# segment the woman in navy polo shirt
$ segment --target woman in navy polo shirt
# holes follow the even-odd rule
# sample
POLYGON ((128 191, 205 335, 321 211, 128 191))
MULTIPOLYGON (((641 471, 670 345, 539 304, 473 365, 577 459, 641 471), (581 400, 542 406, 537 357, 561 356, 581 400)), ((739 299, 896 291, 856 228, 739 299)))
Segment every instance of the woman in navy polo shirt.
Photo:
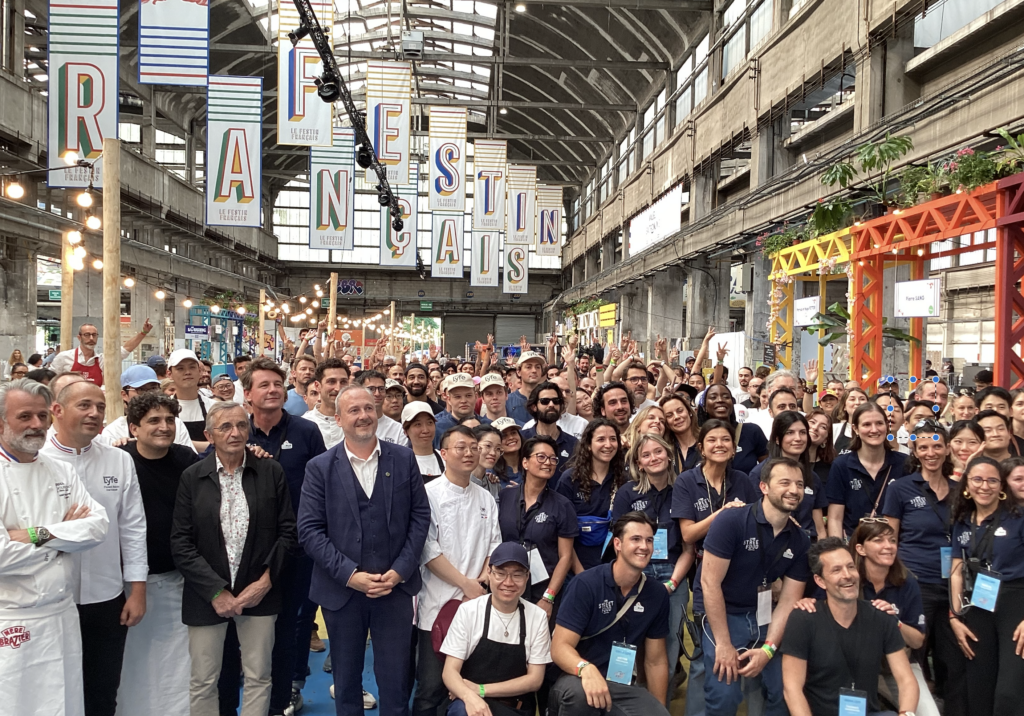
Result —
POLYGON ((889 483, 903 476, 907 456, 893 449, 894 440, 889 432, 886 414, 876 403, 865 402, 856 409, 851 420, 854 436, 850 443, 851 452, 839 455, 832 465, 826 491, 828 502, 828 535, 841 537, 852 534, 861 517, 881 514, 885 492, 889 483))
POLYGON ((599 418, 590 422, 581 436, 568 467, 558 479, 556 491, 569 499, 575 509, 580 529, 575 541, 574 574, 600 564, 609 527, 609 515, 614 494, 626 481, 625 459, 618 428, 606 418, 599 418))
POLYGON ((812 465, 812 469, 823 487, 827 482, 829 472, 836 455, 833 439, 832 418, 827 412, 820 408, 815 408, 806 415, 808 423, 810 445, 809 446, 809 458, 812 465))
POLYGON ((665 417, 666 423, 665 437, 673 447, 672 453, 673 461, 672 467, 674 474, 678 475, 696 466, 700 456, 699 451, 696 446, 699 430, 695 412, 682 394, 670 393, 662 397, 659 402, 665 417))
POLYGON ((950 588, 952 611, 951 624, 959 645, 967 658, 967 695, 971 715, 1012 716, 1020 713, 1021 685, 1024 681, 1024 659, 1020 655, 1024 642, 1024 517, 1009 496, 1006 473, 995 460, 983 456, 970 460, 952 508, 953 532, 953 555, 950 588), (994 577, 999 588, 994 600, 994 612, 991 604, 967 606, 973 601, 984 602, 982 595, 991 597, 993 590, 981 590, 982 580, 990 585, 994 577))
POLYGON ((697 411, 699 423, 703 426, 708 419, 715 419, 727 422, 734 431, 734 457, 731 468, 747 474, 768 455, 768 445, 762 429, 754 424, 738 424, 735 414, 735 400, 727 385, 714 384, 703 393, 703 400, 698 406, 697 411))

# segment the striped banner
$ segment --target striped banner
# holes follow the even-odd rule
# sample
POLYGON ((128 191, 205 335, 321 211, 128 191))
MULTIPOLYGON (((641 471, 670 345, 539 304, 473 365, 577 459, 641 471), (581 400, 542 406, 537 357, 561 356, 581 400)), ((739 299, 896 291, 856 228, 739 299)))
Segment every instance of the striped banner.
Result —
MULTIPOLYGON (((307 36, 293 46, 287 34, 300 26, 300 19, 293 2, 279 2, 277 143, 281 145, 314 146, 331 146, 332 132, 333 104, 323 102, 318 95, 314 80, 323 73, 322 61, 311 38, 307 36)), ((333 26, 333 1, 310 0, 310 4, 322 26, 329 29, 333 26)))
POLYGON ((534 246, 536 240, 536 166, 508 165, 508 173, 507 206, 505 244, 534 246))
POLYGON ((261 226, 262 100, 262 77, 211 76, 208 81, 207 94, 206 213, 206 224, 213 226, 261 226))
MULTIPOLYGON (((382 166, 386 168, 389 185, 397 186, 409 184, 411 96, 411 64, 407 62, 368 61, 367 66, 366 83, 367 133, 373 143, 374 150, 382 166)), ((372 170, 367 170, 367 181, 376 186, 376 176, 372 170)))
POLYGON ((142 0, 139 9, 139 82, 143 84, 156 84, 198 86, 206 86, 209 68, 209 4, 195 0, 142 0))
POLYGON ((439 212, 432 212, 432 223, 431 274, 432 278, 461 278, 463 274, 463 234, 464 214, 450 214, 439 212))
POLYGON ((473 238, 471 253, 471 286, 478 287, 497 287, 499 283, 499 253, 500 233, 496 231, 480 231, 474 230, 472 234, 473 238))
POLYGON ((118 23, 119 6, 117 0, 71 0, 71 2, 53 2, 49 3, 48 90, 48 169, 64 168, 47 174, 50 187, 87 187, 91 183, 97 188, 102 186, 102 146, 104 137, 116 137, 118 129, 118 62, 119 46, 118 23), (72 152, 80 159, 94 161, 94 168, 67 167, 64 157, 72 152))
POLYGON ((501 140, 485 140, 479 139, 474 141, 474 181, 473 226, 474 231, 482 230, 494 232, 499 232, 505 229, 505 205, 506 183, 507 141, 501 140))
POLYGON ((562 188, 542 185, 537 188, 538 240, 536 253, 540 256, 560 256, 560 242, 562 231, 562 188))
POLYGON ((418 164, 414 162, 410 168, 411 185, 395 188, 396 198, 402 211, 403 231, 395 232, 391 225, 392 220, 389 207, 381 207, 381 234, 384 238, 380 248, 380 265, 391 268, 416 267, 418 215, 418 164))
POLYGON ((467 108, 445 107, 429 107, 429 169, 428 208, 432 211, 464 211, 466 194, 465 187, 466 159, 467 108))
POLYGON ((309 249, 322 249, 354 250, 354 225, 355 131, 351 128, 334 127, 333 132, 333 145, 328 147, 314 147, 310 149, 310 174, 309 249))
POLYGON ((509 245, 506 241, 505 248, 503 270, 504 277, 502 293, 507 294, 520 294, 528 292, 528 247, 523 245, 509 245))

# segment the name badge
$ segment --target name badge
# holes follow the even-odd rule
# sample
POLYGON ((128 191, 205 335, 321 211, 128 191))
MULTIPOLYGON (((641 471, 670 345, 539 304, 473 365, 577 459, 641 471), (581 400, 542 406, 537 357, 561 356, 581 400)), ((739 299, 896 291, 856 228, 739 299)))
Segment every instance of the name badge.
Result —
POLYGON ((946 547, 940 547, 940 555, 941 575, 944 580, 950 578, 951 572, 952 548, 948 546, 946 547))
POLYGON ((660 560, 668 560, 667 533, 667 528, 659 528, 654 536, 654 551, 651 559, 660 560))
POLYGON ((282 443, 281 448, 283 450, 287 449, 291 449, 293 446, 291 442, 287 440, 282 443))
POLYGON ((534 584, 539 584, 549 579, 549 574, 545 566, 537 548, 534 546, 529 550, 528 555, 530 568, 531 582, 534 584))
POLYGON ((839 716, 866 716, 867 712, 867 696, 866 692, 860 690, 843 688, 839 690, 839 716))
POLYGON ((619 642, 612 645, 609 663, 607 671, 607 680, 613 682, 625 685, 632 685, 634 667, 636 655, 636 646, 619 642))
POLYGON ((1001 583, 997 578, 984 574, 977 574, 971 599, 971 604, 987 611, 994 612, 1001 583))
POLYGON ((772 596, 770 587, 760 587, 757 596, 757 608, 756 613, 758 626, 765 626, 770 624, 772 616, 772 596))

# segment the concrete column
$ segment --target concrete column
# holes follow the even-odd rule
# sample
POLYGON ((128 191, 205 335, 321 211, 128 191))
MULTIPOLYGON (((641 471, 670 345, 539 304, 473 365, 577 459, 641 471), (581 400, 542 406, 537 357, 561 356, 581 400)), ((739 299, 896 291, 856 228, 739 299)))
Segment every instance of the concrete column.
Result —
POLYGON ((601 270, 600 258, 598 249, 595 247, 585 253, 585 278, 589 279, 597 275, 601 270))
MULTIPOLYGON (((141 128, 142 155, 146 157, 155 160, 156 145, 156 119, 155 98, 151 96, 149 100, 144 100, 141 128)), ((186 149, 188 144, 186 140, 186 149)))
POLYGON ((686 324, 687 348, 694 350, 698 349, 710 325, 714 326, 718 332, 727 332, 729 327, 729 292, 731 281, 730 269, 732 264, 727 260, 710 262, 705 256, 698 260, 687 264, 688 278, 686 324))
POLYGON ((601 271, 607 270, 617 263, 616 250, 616 240, 617 232, 613 233, 603 238, 601 244, 601 271))
MULTIPOLYGON (((24 59, 25 55, 25 15, 26 5, 25 0, 10 0, 9 10, 10 28, 7 39, 9 43, 9 69, 16 77, 23 77, 25 73, 24 59)), ((25 354, 26 359, 29 354, 25 354)))
POLYGON ((708 215, 716 207, 717 187, 720 175, 720 165, 716 162, 710 168, 694 172, 691 184, 690 197, 690 221, 694 222, 708 215))
POLYGON ((884 115, 888 116, 920 97, 920 85, 905 74, 906 63, 914 58, 914 24, 909 24, 897 31, 896 36, 888 39, 885 44, 885 61, 883 105, 884 115))
POLYGON ((866 54, 858 58, 856 68, 857 91, 855 100, 854 119, 854 133, 863 131, 883 117, 884 107, 885 61, 885 52, 884 47, 871 47, 866 54))
POLYGON ((652 290, 648 309, 652 331, 651 346, 659 333, 664 338, 681 338, 684 333, 683 311, 684 305, 684 285, 686 274, 682 267, 674 266, 666 270, 657 272, 649 279, 652 290))
POLYGON ((761 128, 753 145, 751 175, 753 186, 761 186, 773 177, 786 171, 793 164, 790 152, 784 146, 784 142, 790 135, 790 121, 788 115, 773 122, 768 126, 761 128))
MULTIPOLYGON (((194 131, 195 121, 189 121, 189 130, 185 134, 185 154, 186 176, 189 183, 196 184, 196 160, 195 156, 198 149, 194 131)), ((273 211, 267 211, 266 215, 271 216, 273 211)))
POLYGON ((26 359, 36 351, 36 329, 37 307, 36 252, 11 246, 7 249, 9 258, 0 269, 0 355, 5 362, 14 349, 20 350, 26 359))
POLYGON ((746 295, 746 302, 744 318, 745 332, 745 365, 755 366, 762 360, 763 350, 769 338, 769 333, 766 326, 770 316, 770 304, 771 282, 768 277, 771 271, 771 261, 759 255, 752 255, 750 259, 753 274, 750 291, 746 295))
POLYGON ((585 279, 585 259, 581 257, 576 259, 571 265, 572 275, 572 285, 574 286, 582 283, 585 279))
POLYGON ((780 28, 788 21, 792 6, 792 0, 775 0, 773 16, 773 29, 780 28))

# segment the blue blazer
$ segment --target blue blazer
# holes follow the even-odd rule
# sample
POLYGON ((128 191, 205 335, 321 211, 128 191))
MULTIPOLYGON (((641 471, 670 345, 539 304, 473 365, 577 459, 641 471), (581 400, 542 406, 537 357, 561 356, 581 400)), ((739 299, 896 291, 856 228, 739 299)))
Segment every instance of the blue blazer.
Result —
MULTIPOLYGON (((356 591, 345 585, 356 570, 361 554, 362 528, 355 487, 357 481, 343 442, 307 463, 297 521, 300 544, 314 562, 309 598, 328 610, 342 609, 356 591)), ((412 596, 419 592, 421 585, 419 563, 427 534, 431 513, 421 474, 414 453, 406 447, 379 441, 381 451, 374 491, 381 491, 385 501, 391 545, 390 564, 403 580, 396 588, 412 596)))

